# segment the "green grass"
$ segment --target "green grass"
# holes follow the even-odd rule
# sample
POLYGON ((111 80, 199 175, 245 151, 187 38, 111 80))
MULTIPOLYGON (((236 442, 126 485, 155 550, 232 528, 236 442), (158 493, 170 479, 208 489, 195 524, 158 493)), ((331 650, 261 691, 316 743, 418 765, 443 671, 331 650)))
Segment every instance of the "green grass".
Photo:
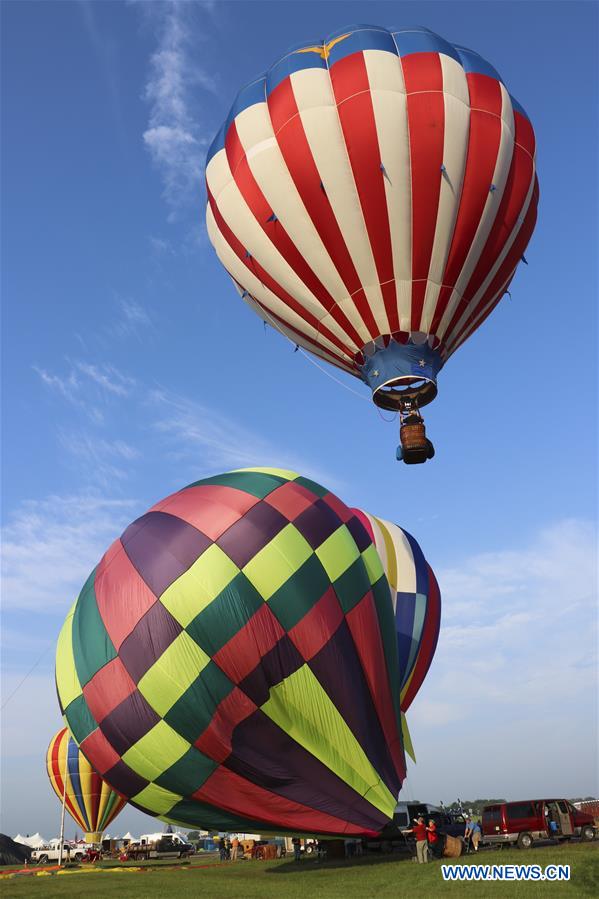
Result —
POLYGON ((415 864, 410 860, 387 856, 321 863, 304 859, 299 865, 287 859, 271 862, 241 861, 222 865, 194 856, 191 864, 172 869, 154 865, 140 872, 121 870, 46 876, 22 876, 3 880, 0 889, 3 899, 15 897, 65 898, 70 896, 101 897, 192 897, 204 896, 210 899, 303 899, 336 897, 348 899, 433 897, 440 895, 483 897, 564 897, 599 896, 599 843, 552 846, 527 851, 509 850, 481 853, 464 857, 460 862, 487 864, 570 864, 572 877, 569 883, 509 882, 446 882, 442 880, 439 861, 424 866, 415 864), (192 866, 200 864, 212 865, 204 868, 192 866))

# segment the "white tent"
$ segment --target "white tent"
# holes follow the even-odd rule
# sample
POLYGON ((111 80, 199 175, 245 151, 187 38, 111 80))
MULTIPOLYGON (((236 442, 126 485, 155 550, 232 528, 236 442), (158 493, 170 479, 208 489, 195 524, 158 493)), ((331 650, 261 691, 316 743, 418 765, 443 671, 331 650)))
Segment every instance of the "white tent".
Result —
POLYGON ((135 839, 133 835, 129 832, 128 832, 122 837, 123 841, 126 841, 135 842, 135 839))
POLYGON ((31 836, 24 837, 19 834, 14 838, 14 841, 28 846, 33 849, 35 849, 49 845, 39 832, 31 836))

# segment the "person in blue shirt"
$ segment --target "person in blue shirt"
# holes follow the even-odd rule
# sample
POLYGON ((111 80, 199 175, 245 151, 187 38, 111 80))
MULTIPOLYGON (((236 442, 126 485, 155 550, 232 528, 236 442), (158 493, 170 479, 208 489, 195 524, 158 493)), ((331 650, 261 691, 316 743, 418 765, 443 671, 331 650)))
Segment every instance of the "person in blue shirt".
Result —
POLYGON ((482 835, 482 831, 478 822, 474 821, 468 816, 466 818, 466 827, 464 836, 467 843, 470 840, 475 851, 478 851, 478 845, 482 835))

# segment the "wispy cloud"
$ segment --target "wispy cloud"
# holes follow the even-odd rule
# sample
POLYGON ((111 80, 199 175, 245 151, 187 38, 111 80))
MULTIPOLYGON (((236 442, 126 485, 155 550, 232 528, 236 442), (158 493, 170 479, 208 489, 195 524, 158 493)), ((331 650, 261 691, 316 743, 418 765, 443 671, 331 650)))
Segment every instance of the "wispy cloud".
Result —
MULTIPOLYGON (((199 121, 199 99, 215 93, 217 85, 214 76, 197 63, 198 32, 191 27, 190 5, 182 1, 158 5, 159 14, 155 16, 158 46, 150 60, 150 74, 144 92, 150 107, 149 124, 143 135, 143 140, 162 176, 164 188, 163 196, 170 209, 170 220, 174 219, 183 207, 197 204, 205 153, 212 135, 206 133, 203 122, 199 121)), ((208 13, 212 7, 203 4, 202 9, 208 13)))
POLYGON ((85 580, 104 552, 131 519, 137 504, 131 499, 107 499, 93 493, 68 496, 51 496, 42 500, 30 500, 22 503, 3 529, 2 550, 3 592, 3 606, 5 610, 30 610, 39 613, 50 613, 67 609, 77 596, 85 580))
POLYGON ((76 369, 104 390, 112 394, 122 397, 128 396, 135 384, 135 380, 119 371, 115 366, 105 364, 100 366, 80 361, 75 363, 76 369))
POLYGON ((134 299, 120 297, 118 301, 118 316, 107 326, 106 331, 110 336, 120 339, 134 338, 139 341, 147 339, 148 333, 154 331, 154 325, 148 310, 134 299))
POLYGON ((341 489, 336 476, 313 464, 308 457, 301 456, 287 447, 277 445, 242 425, 238 421, 223 414, 212 408, 166 390, 154 390, 149 393, 149 401, 156 413, 154 428, 162 435, 165 442, 170 448, 171 457, 187 465, 191 476, 209 471, 223 471, 235 468, 270 465, 298 471, 303 474, 308 475, 334 489, 341 489))
POLYGON ((82 361, 69 362, 69 371, 63 375, 50 372, 34 365, 33 368, 47 387, 84 411, 96 425, 104 420, 104 414, 96 403, 105 401, 111 397, 125 398, 130 395, 136 384, 134 379, 118 370, 115 366, 104 364, 98 365, 82 361))
POLYGON ((107 440, 81 430, 70 431, 61 429, 58 433, 59 442, 63 448, 80 462, 85 473, 87 480, 104 488, 114 487, 116 482, 124 481, 129 477, 131 467, 130 463, 138 459, 141 455, 139 450, 122 440, 107 440))

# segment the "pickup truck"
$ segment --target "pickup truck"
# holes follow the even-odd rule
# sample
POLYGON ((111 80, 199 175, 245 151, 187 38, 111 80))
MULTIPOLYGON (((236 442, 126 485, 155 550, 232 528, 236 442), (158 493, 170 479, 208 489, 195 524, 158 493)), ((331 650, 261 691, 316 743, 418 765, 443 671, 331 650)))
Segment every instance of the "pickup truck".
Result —
MULTIPOLYGON (((31 864, 45 865, 51 863, 59 863, 60 859, 60 841, 55 841, 48 846, 33 850, 31 854, 31 864)), ((64 842, 63 846, 62 861, 82 861, 84 854, 84 850, 64 842)))
POLYGON ((133 843, 128 846, 126 852, 128 858, 134 860, 142 860, 166 858, 182 858, 194 853, 194 848, 191 844, 183 842, 180 839, 167 836, 150 843, 133 843))

